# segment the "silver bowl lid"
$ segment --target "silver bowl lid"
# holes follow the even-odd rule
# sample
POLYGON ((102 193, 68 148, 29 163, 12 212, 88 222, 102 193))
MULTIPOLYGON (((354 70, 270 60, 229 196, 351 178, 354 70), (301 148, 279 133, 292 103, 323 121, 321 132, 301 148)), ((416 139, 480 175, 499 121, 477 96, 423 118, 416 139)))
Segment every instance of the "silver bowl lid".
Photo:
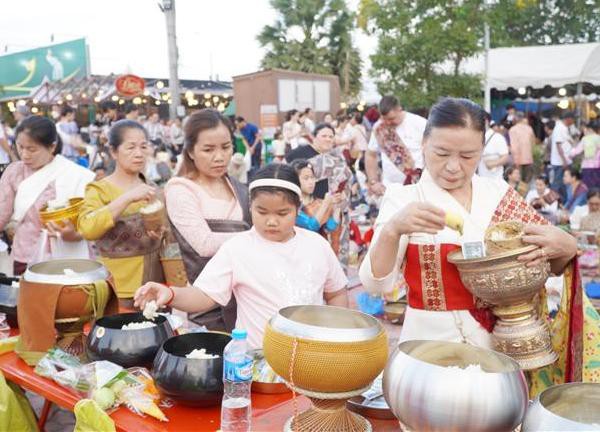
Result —
POLYGON ((378 336, 383 329, 378 320, 371 316, 357 311, 340 307, 321 305, 300 305, 283 308, 270 320, 271 327, 276 330, 287 335, 318 341, 335 342, 358 342, 370 340, 378 336))
POLYGON ((37 263, 29 266, 23 276, 24 281, 35 283, 69 285, 88 284, 101 280, 105 280, 109 277, 109 273, 102 263, 96 261, 83 259, 60 259, 37 263))

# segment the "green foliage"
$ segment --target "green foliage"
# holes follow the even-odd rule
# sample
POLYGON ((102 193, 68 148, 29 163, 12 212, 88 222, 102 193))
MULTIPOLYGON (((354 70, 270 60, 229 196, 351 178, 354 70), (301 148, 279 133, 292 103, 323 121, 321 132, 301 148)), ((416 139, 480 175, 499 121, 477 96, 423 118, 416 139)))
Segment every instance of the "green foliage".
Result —
POLYGON ((490 9, 488 20, 490 24, 492 34, 491 41, 491 47, 542 45, 571 43, 600 42, 600 0, 499 0, 490 9))
POLYGON ((428 107, 441 96, 460 96, 482 101, 481 77, 460 73, 460 66, 465 59, 483 51, 483 29, 485 20, 489 21, 491 32, 491 47, 587 42, 600 41, 600 0, 498 0, 486 9, 483 0, 361 0, 358 13, 358 24, 364 31, 378 36, 378 49, 371 57, 372 71, 380 92, 397 94, 407 107, 428 107))
POLYGON ((375 6, 372 0, 363 0, 360 11, 371 15, 366 21, 363 15, 359 17, 359 22, 367 24, 363 27, 378 36, 378 50, 371 58, 373 70, 380 92, 397 94, 406 106, 415 108, 429 106, 442 95, 467 97, 477 99, 481 98, 480 77, 462 74, 459 69, 462 61, 480 51, 482 4, 477 0, 470 0, 443 2, 432 0, 416 1, 404 0, 386 0, 379 2, 375 6), (440 68, 440 64, 445 64, 446 72, 440 68))
POLYGON ((361 87, 361 61, 359 51, 352 44, 351 32, 355 28, 356 16, 348 10, 344 0, 271 0, 271 5, 279 14, 275 24, 265 26, 257 38, 261 45, 269 50, 260 63, 263 68, 279 68, 314 73, 336 74, 339 78, 342 90, 349 95, 357 94, 361 87))

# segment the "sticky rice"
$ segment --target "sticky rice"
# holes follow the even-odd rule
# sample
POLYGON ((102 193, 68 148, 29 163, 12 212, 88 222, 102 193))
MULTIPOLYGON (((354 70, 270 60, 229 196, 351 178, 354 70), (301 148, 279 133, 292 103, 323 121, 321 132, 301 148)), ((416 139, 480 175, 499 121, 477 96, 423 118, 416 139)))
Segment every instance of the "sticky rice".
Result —
POLYGON ((140 209, 140 213, 145 214, 151 214, 161 210, 163 208, 163 204, 160 200, 156 200, 140 209))
POLYGON ((463 368, 463 367, 458 366, 448 366, 447 369, 458 370, 462 370, 471 373, 480 373, 485 372, 481 367, 479 364, 471 364, 463 368))
POLYGON ((145 322, 133 322, 122 326, 121 329, 124 330, 136 330, 149 328, 156 327, 156 324, 152 322, 148 321, 143 321, 145 322))
POLYGON ((219 355, 213 354, 209 354, 205 351, 207 350, 203 348, 201 349, 195 349, 186 355, 186 358, 191 359, 197 359, 201 360, 210 359, 216 359, 220 357, 219 355))
POLYGON ((154 321, 158 314, 157 312, 158 308, 157 302, 153 300, 145 304, 143 311, 143 316, 147 319, 153 321, 154 321))
POLYGON ((55 211, 69 206, 69 204, 68 200, 55 199, 53 200, 49 200, 47 204, 47 210, 50 211, 55 211))

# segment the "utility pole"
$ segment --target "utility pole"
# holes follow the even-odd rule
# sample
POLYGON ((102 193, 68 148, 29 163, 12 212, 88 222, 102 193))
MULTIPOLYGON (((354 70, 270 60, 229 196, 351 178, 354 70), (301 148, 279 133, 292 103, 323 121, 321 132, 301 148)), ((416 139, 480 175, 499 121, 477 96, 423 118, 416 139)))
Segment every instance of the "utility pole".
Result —
POLYGON ((162 0, 162 4, 159 3, 159 7, 165 15, 166 21, 168 44, 169 72, 169 90, 171 97, 171 102, 169 109, 170 119, 173 120, 177 117, 177 113, 180 102, 180 98, 178 74, 178 54, 176 38, 176 21, 175 0, 162 0))
POLYGON ((484 46, 485 66, 484 89, 484 109, 491 114, 491 92, 489 75, 490 49, 490 28, 488 20, 490 19, 490 9, 496 4, 498 0, 484 0, 483 9, 484 7, 484 46))
POLYGON ((485 75, 484 82, 485 80, 484 89, 484 109, 489 113, 491 113, 491 100, 489 80, 489 62, 490 40, 490 30, 488 22, 486 16, 484 24, 484 39, 485 61, 485 75))

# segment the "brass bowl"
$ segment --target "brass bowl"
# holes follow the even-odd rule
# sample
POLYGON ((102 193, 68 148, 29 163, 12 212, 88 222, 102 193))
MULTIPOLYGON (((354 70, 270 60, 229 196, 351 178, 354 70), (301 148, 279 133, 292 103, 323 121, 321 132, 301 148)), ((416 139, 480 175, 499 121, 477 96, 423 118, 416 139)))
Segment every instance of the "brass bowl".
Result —
POLYGON ((52 211, 47 210, 47 205, 43 206, 39 213, 41 222, 45 224, 52 222, 56 223, 62 227, 64 220, 68 220, 76 227, 79 214, 85 198, 77 197, 69 199, 69 205, 66 207, 52 211))
POLYGON ((553 351, 548 327, 545 321, 538 318, 537 313, 539 299, 538 294, 550 275, 550 265, 546 260, 532 267, 527 267, 526 263, 519 262, 517 258, 538 248, 532 245, 496 255, 473 259, 464 259, 460 250, 450 253, 447 260, 457 266, 461 280, 467 289, 476 297, 491 305, 493 312, 498 318, 493 332, 495 349, 515 359, 524 370, 530 370, 551 364, 557 359, 557 354, 553 351))
POLYGON ((485 302, 497 306, 509 306, 530 301, 543 287, 550 274, 550 267, 548 262, 542 262, 533 267, 527 267, 525 263, 519 262, 517 258, 534 250, 538 247, 532 245, 509 251, 496 255, 473 259, 465 259, 460 249, 449 254, 448 261, 457 266, 461 279, 465 286, 471 293, 485 302))

